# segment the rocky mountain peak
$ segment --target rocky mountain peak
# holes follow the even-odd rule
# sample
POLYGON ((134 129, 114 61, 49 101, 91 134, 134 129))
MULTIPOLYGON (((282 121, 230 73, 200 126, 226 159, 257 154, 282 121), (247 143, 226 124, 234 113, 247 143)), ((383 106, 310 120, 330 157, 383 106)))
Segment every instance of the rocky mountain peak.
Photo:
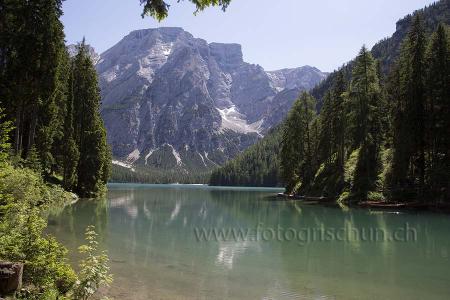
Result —
MULTIPOLYGON (((87 44, 86 43, 85 47, 90 57, 94 64, 94 65, 97 64, 100 59, 100 56, 91 45, 87 44)), ((78 53, 79 47, 80 46, 75 44, 71 44, 67 46, 67 50, 70 57, 73 57, 77 55, 78 53)))
POLYGON ((242 48, 240 44, 234 44, 214 43, 210 43, 209 46, 212 55, 220 66, 225 69, 230 70, 239 66, 244 63, 243 57, 242 48))
POLYGON ((246 63, 243 59, 242 47, 238 44, 208 43, 202 39, 195 38, 181 28, 163 27, 161 28, 137 30, 130 33, 114 46, 102 54, 97 66, 102 97, 102 113, 115 160, 121 164, 153 168, 177 168, 184 171, 197 170, 208 170, 215 166, 220 165, 260 139, 268 129, 280 122, 300 91, 310 88, 324 78, 325 74, 312 67, 267 72, 260 66, 246 63), (284 90, 291 92, 280 94, 284 90))
POLYGON ((320 71, 319 69, 306 65, 298 68, 293 68, 289 69, 287 68, 279 70, 267 72, 272 81, 272 86, 279 91, 286 89, 292 89, 301 87, 306 90, 310 90, 319 82, 325 78, 328 74, 320 71))

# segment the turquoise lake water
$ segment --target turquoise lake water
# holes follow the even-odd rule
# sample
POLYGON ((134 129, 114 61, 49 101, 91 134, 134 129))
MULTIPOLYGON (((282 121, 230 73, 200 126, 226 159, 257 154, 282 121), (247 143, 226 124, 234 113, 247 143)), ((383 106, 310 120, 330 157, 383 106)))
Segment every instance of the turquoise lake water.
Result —
POLYGON ((71 260, 75 263, 79 258, 75 251, 83 242, 83 232, 88 225, 95 225, 100 236, 101 246, 109 252, 114 282, 111 287, 102 289, 101 294, 118 299, 368 299, 450 299, 450 215, 423 213, 407 213, 306 205, 296 202, 279 201, 274 195, 282 190, 253 188, 220 188, 186 185, 142 185, 114 184, 109 186, 107 198, 101 201, 80 201, 49 217, 49 231, 72 252, 71 260))

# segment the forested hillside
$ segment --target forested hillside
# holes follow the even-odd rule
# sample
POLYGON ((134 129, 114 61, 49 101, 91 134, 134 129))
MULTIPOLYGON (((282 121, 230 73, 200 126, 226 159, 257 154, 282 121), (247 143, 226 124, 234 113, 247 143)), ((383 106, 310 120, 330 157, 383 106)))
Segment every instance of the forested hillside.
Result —
MULTIPOLYGON (((442 0, 436 2, 433 4, 408 15, 401 19, 396 24, 396 30, 391 37, 385 38, 380 41, 372 47, 371 52, 379 65, 380 71, 385 75, 387 75, 398 57, 400 53, 401 44, 405 38, 412 23, 414 16, 419 13, 422 15, 424 30, 428 36, 434 31, 439 23, 450 24, 450 0, 442 0)), ((318 108, 320 109, 323 97, 325 96, 326 92, 330 90, 333 82, 335 80, 338 71, 336 71, 331 73, 328 77, 314 88, 311 93, 318 101, 318 108)), ((354 60, 346 63, 339 71, 343 71, 348 81, 351 76, 351 72, 354 60)))
POLYGON ((267 136, 258 143, 252 146, 247 150, 235 159, 225 164, 226 165, 213 171, 210 180, 210 185, 218 185, 231 186, 235 185, 250 186, 281 186, 282 184, 279 172, 280 167, 279 154, 281 138, 281 132, 282 126, 278 126, 270 131, 267 136))
POLYGON ((176 183, 183 184, 204 184, 208 182, 211 172, 191 172, 193 173, 177 170, 165 170, 145 168, 137 166, 132 168, 132 169, 118 165, 113 164, 112 169, 112 174, 109 182, 124 183, 141 183, 164 184, 172 184, 176 183))
MULTIPOLYGON (((398 99, 396 92, 400 93, 391 80, 395 73, 391 71, 397 63, 401 47, 409 31, 415 17, 420 14, 422 19, 421 26, 424 35, 428 37, 437 27, 439 23, 450 24, 449 10, 450 12, 450 1, 446 0, 436 3, 405 17, 397 23, 397 30, 391 38, 385 39, 376 44, 370 53, 365 50, 374 60, 374 66, 377 76, 377 84, 381 90, 382 99, 387 105, 381 109, 385 115, 383 122, 388 124, 384 127, 386 137, 393 139, 394 132, 392 123, 394 118, 393 111, 398 99)), ((345 92, 354 74, 356 60, 353 60, 339 70, 332 73, 315 88, 311 92, 312 97, 303 94, 300 99, 308 98, 306 102, 315 102, 313 111, 321 111, 321 117, 314 117, 310 125, 324 133, 331 134, 330 124, 337 121, 330 120, 330 116, 335 116, 339 109, 344 109, 342 98, 336 104, 336 99, 342 97, 335 92, 338 85, 340 92, 345 92)), ((326 145, 332 142, 329 138, 338 139, 339 137, 329 137, 317 135, 317 141, 311 141, 310 147, 317 147, 312 152, 303 154, 313 156, 307 160, 312 162, 310 173, 315 176, 318 167, 321 171, 319 176, 310 187, 315 194, 323 194, 336 193, 337 190, 341 190, 343 186, 343 180, 325 174, 330 170, 324 170, 322 164, 324 155, 331 151, 336 155, 336 149, 340 149, 340 162, 342 166, 343 144, 333 150, 326 145), (331 192, 329 184, 324 190, 320 190, 320 186, 327 186, 326 181, 333 181, 331 192)), ((298 172, 289 174, 284 172, 284 179, 290 191, 296 190, 300 185, 298 172)), ((227 178, 236 178, 238 167, 234 168, 227 168, 227 178)), ((391 149, 382 153, 387 160, 392 154, 391 149)), ((342 135, 349 125, 345 123, 339 129, 342 135)), ((295 147, 299 148, 303 146, 297 136, 295 147)), ((298 118, 293 117, 293 126, 298 126, 298 118)), ((293 164, 296 159, 289 159, 288 154, 284 157, 293 164)), ((241 181, 234 181, 238 185, 245 185, 241 181)), ((346 153, 354 159, 356 154, 346 153)), ((293 138, 285 136, 285 142, 293 138)), ((241 157, 252 158, 244 153, 241 157)), ((256 164, 256 162, 246 162, 243 164, 256 164)), ((225 179, 221 184, 229 184, 225 179)), ((349 103, 348 96, 344 102, 349 103)), ((337 159, 329 157, 324 160, 337 159)), ((216 173, 225 171, 219 169, 216 173)), ((294 132, 298 135, 298 128, 294 132)), ((302 114, 308 113, 300 110, 302 114)), ((298 108, 302 106, 297 103, 298 108)), ((350 117, 346 115, 341 118, 350 117)), ((385 148, 390 148, 390 144, 385 148)), ((302 167, 302 172, 306 170, 302 167)), ((229 164, 233 165, 234 161, 229 164)))
POLYGON ((297 101, 288 116, 283 134, 281 158, 281 168, 287 192, 305 195, 328 196, 347 202, 359 202, 367 200, 412 201, 417 200, 436 203, 450 201, 450 133, 450 93, 448 86, 450 79, 450 38, 448 26, 441 23, 430 37, 426 35, 421 15, 417 14, 402 45, 400 57, 396 61, 388 77, 384 78, 373 56, 364 46, 353 63, 351 80, 346 83, 344 72, 338 73, 330 91, 326 93, 320 115, 316 115, 313 97, 305 93, 297 101))

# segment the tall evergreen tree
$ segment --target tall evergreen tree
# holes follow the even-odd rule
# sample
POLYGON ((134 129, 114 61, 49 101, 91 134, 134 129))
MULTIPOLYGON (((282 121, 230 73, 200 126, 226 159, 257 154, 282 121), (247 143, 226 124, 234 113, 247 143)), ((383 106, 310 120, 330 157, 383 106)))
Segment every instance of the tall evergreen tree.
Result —
POLYGON ((329 92, 325 95, 320 115, 320 122, 321 124, 319 154, 320 152, 320 161, 329 165, 333 162, 338 168, 342 170, 345 158, 345 101, 344 94, 346 91, 346 85, 343 70, 337 72, 333 85, 329 92))
POLYGON ((359 149, 359 154, 352 192, 364 199, 367 197, 367 193, 374 190, 379 169, 380 158, 379 156, 382 145, 384 125, 383 115, 385 106, 380 87, 377 71, 377 66, 376 62, 364 45, 356 59, 352 74, 352 78, 348 93, 348 98, 349 112, 348 123, 352 139, 351 144, 352 149, 359 149))
POLYGON ((411 189, 414 186, 418 186, 419 190, 423 190, 425 182, 425 132, 426 126, 425 113, 425 88, 424 84, 425 64, 424 64, 426 45, 425 34, 419 14, 415 18, 401 52, 401 56, 399 60, 399 98, 397 101, 394 120, 394 155, 392 171, 392 186, 394 190, 405 188, 411 189))
POLYGON ((286 184, 286 188, 287 192, 293 192, 295 185, 299 180, 303 187, 307 189, 314 177, 315 169, 317 168, 316 161, 316 133, 311 126, 316 116, 315 105, 315 99, 307 93, 303 92, 299 99, 297 99, 287 117, 283 133, 282 141, 281 160, 282 177, 286 184))
POLYGON ((100 116, 100 95, 96 71, 90 58, 84 41, 78 46, 78 53, 74 59, 73 64, 73 80, 69 98, 73 100, 74 140, 78 146, 79 158, 77 169, 77 188, 78 193, 84 196, 91 196, 100 193, 108 180, 110 159, 109 149, 106 140, 106 134, 103 122, 100 116))
POLYGON ((333 121, 334 117, 333 113, 333 105, 334 101, 331 90, 325 95, 319 117, 321 125, 321 130, 319 140, 319 160, 327 164, 331 164, 335 148, 334 141, 333 121))
POLYGON ((0 39, 0 83, 0 96, 6 108, 9 119, 15 121, 14 144, 14 149, 16 153, 26 157, 31 148, 35 146, 46 173, 50 173, 54 162, 52 150, 53 139, 59 127, 57 118, 58 102, 62 102, 61 95, 57 91, 57 87, 60 81, 59 72, 60 62, 65 50, 63 26, 59 19, 62 14, 61 7, 61 0, 49 0, 23 1, 9 0, 3 2, 0 12, 0 26, 2 33, 0 39))
POLYGON ((427 185, 431 191, 438 193, 442 189, 450 190, 450 90, 449 86, 450 80, 450 36, 445 25, 440 24, 435 32, 432 36, 427 50, 425 59, 426 71, 425 79, 426 101, 425 107, 426 113, 426 129, 425 138, 426 142, 427 174, 426 179, 427 185))
POLYGON ((331 127, 333 139, 334 150, 336 153, 336 162, 338 169, 342 171, 344 166, 345 156, 345 142, 346 138, 345 133, 346 122, 345 109, 345 101, 344 94, 347 88, 344 71, 341 69, 337 74, 336 79, 333 86, 332 93, 332 114, 331 127))
POLYGON ((73 66, 71 66, 69 72, 70 70, 70 75, 68 83, 68 89, 69 89, 66 106, 66 114, 64 124, 63 149, 62 151, 63 155, 63 183, 65 188, 69 190, 73 190, 76 186, 77 182, 77 169, 79 158, 79 152, 78 147, 75 140, 74 123, 74 92, 73 94, 74 83, 73 66))

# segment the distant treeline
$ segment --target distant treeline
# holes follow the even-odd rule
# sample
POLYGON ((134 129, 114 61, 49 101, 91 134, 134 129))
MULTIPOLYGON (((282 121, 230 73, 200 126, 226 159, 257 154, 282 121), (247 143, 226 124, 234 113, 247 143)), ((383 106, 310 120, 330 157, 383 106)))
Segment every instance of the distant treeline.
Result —
POLYGON ((211 172, 199 173, 195 173, 178 170, 169 170, 153 169, 146 167, 145 168, 137 166, 134 170, 113 164, 112 167, 112 174, 109 182, 122 183, 141 183, 164 184, 176 183, 185 184, 204 184, 208 183, 211 172))
POLYGON ((225 164, 224 166, 213 171, 210 180, 210 185, 237 186, 265 186, 269 187, 274 186, 282 186, 282 182, 280 176, 280 162, 279 153, 281 141, 281 126, 271 130, 266 137, 256 144, 252 146, 234 159, 225 164))

